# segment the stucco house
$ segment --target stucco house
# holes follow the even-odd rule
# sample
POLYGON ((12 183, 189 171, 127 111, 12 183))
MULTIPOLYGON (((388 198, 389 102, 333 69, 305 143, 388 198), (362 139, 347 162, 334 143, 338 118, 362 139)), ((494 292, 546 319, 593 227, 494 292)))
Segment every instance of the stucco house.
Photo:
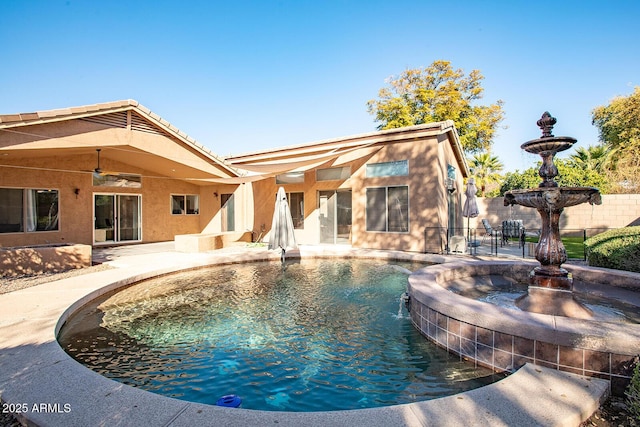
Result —
MULTIPOLYGON (((446 229, 462 227, 461 204, 463 181, 469 172, 453 122, 448 121, 364 134, 221 158, 136 101, 127 100, 115 102, 22 114, 0 115, 0 247, 60 243, 82 243, 96 246, 175 240, 176 236, 215 237, 219 240, 214 247, 236 240, 263 240, 268 236, 277 188, 282 186, 288 195, 298 242, 302 244, 347 244, 363 248, 396 249, 421 252, 442 252, 446 241, 446 229)), ((188 243, 184 250, 211 249, 211 244, 189 249, 188 243)))

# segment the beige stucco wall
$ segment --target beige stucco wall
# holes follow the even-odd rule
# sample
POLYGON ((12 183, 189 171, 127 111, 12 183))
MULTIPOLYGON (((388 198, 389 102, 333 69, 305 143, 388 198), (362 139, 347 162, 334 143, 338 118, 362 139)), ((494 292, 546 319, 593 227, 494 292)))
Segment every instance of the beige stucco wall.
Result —
MULTIPOLYGON (((54 162, 56 168, 65 169, 77 168, 90 169, 94 166, 95 158, 88 156, 71 156, 52 159, 23 159, 21 168, 11 168, 0 166, 0 186, 12 188, 54 189, 59 191, 59 231, 10 233, 0 234, 0 245, 5 246, 28 245, 55 243, 76 243, 93 244, 93 212, 94 194, 141 194, 142 236, 144 242, 172 240, 174 235, 200 232, 203 213, 199 215, 172 215, 170 194, 196 194, 201 195, 200 203, 203 208, 212 205, 212 192, 207 192, 199 186, 183 181, 158 177, 150 178, 149 173, 131 165, 111 163, 104 169, 119 170, 143 175, 141 188, 93 187, 92 182, 92 172, 61 172, 23 169, 24 167, 35 168, 44 168, 54 162), (74 194, 77 187, 79 194, 74 194)), ((210 216, 212 208, 204 209, 210 216)))
MULTIPOLYGON (((376 153, 339 166, 350 166, 351 177, 342 181, 316 181, 316 168, 306 172, 304 184, 281 184, 286 192, 303 192, 305 210, 304 229, 294 230, 298 244, 319 244, 320 219, 318 196, 320 191, 352 189, 352 245, 356 248, 393 249, 422 252, 426 249, 432 252, 439 252, 444 249, 446 227, 448 216, 445 184, 447 162, 457 168, 457 191, 453 194, 457 204, 457 222, 461 224, 462 173, 454 157, 446 135, 438 137, 388 144, 376 153), (409 233, 366 232, 366 188, 371 187, 391 186, 396 185, 409 185, 409 233), (365 177, 365 164, 403 160, 409 159, 409 176, 369 178, 365 177), (428 228, 427 241, 425 241, 425 232, 428 228)), ((274 177, 253 183, 253 204, 256 211, 252 228, 257 239, 264 229, 262 241, 267 241, 272 221, 275 197, 278 186, 274 177)), ((319 169, 337 166, 332 161, 318 167, 319 169)))
MULTIPOLYGON (((277 184, 274 177, 253 183, 229 185, 173 178, 172 174, 193 178, 195 173, 212 176, 218 168, 210 158, 207 162, 196 149, 162 132, 144 132, 74 119, 61 122, 29 126, 19 132, 0 132, 0 187, 17 188, 55 189, 59 191, 59 231, 0 234, 0 246, 10 246, 61 243, 93 244, 94 212, 94 194, 135 194, 141 196, 142 242, 171 241, 175 235, 201 233, 218 233, 223 231, 222 194, 235 194, 235 232, 251 231, 254 237, 265 241, 271 226, 277 184), (93 187, 92 172, 96 165, 95 147, 102 147, 101 167, 103 171, 123 172, 142 175, 142 188, 93 187), (171 215, 171 194, 199 194, 200 211, 198 215, 171 215)), ((402 250, 439 252, 443 249, 444 231, 448 224, 447 192, 445 186, 447 163, 457 168, 456 192, 452 193, 456 206, 456 227, 461 225, 461 202, 463 171, 454 156, 448 134, 429 136, 421 133, 400 140, 386 142, 379 151, 364 155, 356 153, 330 161, 318 168, 350 166, 352 176, 342 181, 316 181, 316 169, 306 171, 304 184, 283 185, 286 192, 304 192, 304 228, 295 231, 299 244, 319 244, 320 218, 318 196, 320 191, 352 190, 352 219, 351 242, 355 247, 402 250), (366 187, 409 185, 409 231, 405 233, 367 232, 365 219, 366 187), (409 159, 409 176, 399 177, 365 178, 365 164, 409 159)))
POLYGON ((193 182, 171 178, 145 168, 136 160, 151 157, 155 167, 161 166, 165 158, 149 155, 132 147, 146 147, 153 153, 187 160, 187 164, 197 165, 201 160, 188 160, 189 156, 175 148, 180 146, 169 137, 157 134, 110 128, 78 120, 34 126, 19 132, 0 132, 0 147, 7 148, 0 155, 0 187, 13 188, 54 189, 59 191, 59 231, 4 233, 0 234, 0 246, 12 246, 63 243, 93 244, 93 212, 94 194, 132 194, 141 195, 142 242, 171 241, 176 234, 198 233, 207 228, 220 230, 220 221, 216 222, 220 207, 220 200, 215 198, 214 193, 236 192, 239 186, 227 186, 215 184, 200 185, 193 182), (102 156, 101 167, 104 171, 122 172, 142 175, 142 188, 93 187, 92 173, 97 161, 96 154, 78 154, 78 147, 83 145, 90 147, 103 147, 103 153, 109 149, 111 157, 131 158, 131 162, 119 161, 102 156), (171 194, 194 194, 200 196, 200 215, 171 215, 171 194))
POLYGON ((92 249, 90 245, 75 244, 71 245, 62 244, 64 245, 51 245, 9 248, 0 248, 0 277, 3 277, 38 274, 48 272, 56 272, 87 267, 91 266, 92 260, 92 249))

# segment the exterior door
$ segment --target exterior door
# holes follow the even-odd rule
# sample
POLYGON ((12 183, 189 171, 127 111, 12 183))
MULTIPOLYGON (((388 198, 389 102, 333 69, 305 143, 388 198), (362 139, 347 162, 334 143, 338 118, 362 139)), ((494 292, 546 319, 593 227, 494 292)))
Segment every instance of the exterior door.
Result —
POLYGON ((133 241, 141 241, 141 196, 128 194, 94 194, 94 243, 98 244, 107 243, 113 243, 133 241))
POLYGON ((224 232, 231 231, 235 231, 235 207, 234 194, 221 194, 221 230, 224 232))
POLYGON ((351 190, 346 190, 342 191, 319 191, 319 215, 320 237, 320 243, 333 244, 350 244, 351 240, 352 212, 352 194, 351 190))

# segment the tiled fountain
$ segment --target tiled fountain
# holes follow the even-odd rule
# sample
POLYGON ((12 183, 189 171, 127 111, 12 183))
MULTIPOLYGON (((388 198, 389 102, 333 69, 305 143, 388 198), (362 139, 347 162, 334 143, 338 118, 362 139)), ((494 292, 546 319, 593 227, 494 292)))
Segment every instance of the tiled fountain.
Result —
POLYGON ((538 209, 542 220, 541 235, 535 252, 537 263, 523 260, 487 261, 470 260, 447 263, 422 269, 409 276, 410 307, 413 324, 425 336, 437 344, 475 363, 501 371, 513 372, 527 363, 610 380, 613 392, 617 394, 623 391, 631 376, 629 368, 640 350, 640 324, 635 320, 620 322, 594 315, 591 310, 575 298, 576 292, 582 295, 598 295, 606 300, 631 307, 632 312, 640 313, 640 274, 606 269, 562 264, 567 261, 566 251, 560 239, 559 222, 564 208, 582 203, 600 204, 599 190, 589 187, 559 187, 554 178, 559 174, 552 160, 557 152, 568 149, 577 141, 572 137, 554 137, 551 132, 556 120, 546 112, 538 122, 543 132, 542 137, 523 143, 522 148, 528 152, 541 154, 543 161, 539 173, 543 180, 537 189, 510 191, 505 196, 505 205, 517 204, 538 209), (506 282, 529 285, 510 307, 465 296, 464 291, 497 286, 506 282))

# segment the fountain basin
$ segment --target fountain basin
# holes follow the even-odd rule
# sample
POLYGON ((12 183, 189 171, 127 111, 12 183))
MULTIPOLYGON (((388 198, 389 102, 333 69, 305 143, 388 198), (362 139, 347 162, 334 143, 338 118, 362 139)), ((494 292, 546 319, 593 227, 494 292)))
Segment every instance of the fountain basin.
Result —
MULTIPOLYGON (((409 288, 412 322, 422 334, 440 346, 455 354, 498 371, 513 372, 526 363, 538 365, 591 377, 610 379, 613 393, 622 394, 630 379, 631 373, 629 367, 640 347, 640 325, 597 321, 536 313, 506 308, 464 297, 453 292, 447 288, 462 282, 472 285, 476 277, 495 275, 506 277, 524 283, 537 263, 518 261, 462 261, 424 268, 415 272, 409 277, 409 288)), ((640 294, 640 275, 606 269, 585 268, 571 265, 566 267, 572 275, 576 284, 588 291, 610 293, 625 289, 640 294)))
POLYGON ((526 151, 533 154, 541 154, 547 152, 557 152, 566 150, 572 147, 577 141, 575 138, 564 136, 554 137, 544 137, 528 141, 521 145, 521 148, 526 151))
POLYGON ((506 206, 515 204, 528 207, 547 210, 568 207, 588 202, 589 204, 601 205, 601 197, 598 189, 591 187, 542 187, 540 188, 521 190, 512 190, 505 193, 504 204, 506 206))
MULTIPOLYGON (((533 311, 548 314, 561 314, 567 316, 588 317, 589 313, 572 301, 570 295, 563 295, 555 291, 572 291, 572 280, 565 269, 559 267, 567 260, 567 254, 561 239, 559 230, 560 216, 565 207, 572 206, 588 202, 592 204, 601 204, 601 197, 598 189, 591 187, 559 187, 552 181, 547 182, 546 177, 540 188, 535 189, 510 191, 505 193, 504 206, 515 204, 536 209, 540 215, 542 222, 540 238, 535 250, 535 257, 540 263, 531 276, 529 282, 535 288, 529 297, 533 301, 522 301, 522 307, 528 307, 533 311), (545 288, 551 291, 545 294, 545 288)), ((546 176, 541 172, 541 176, 546 176)))

